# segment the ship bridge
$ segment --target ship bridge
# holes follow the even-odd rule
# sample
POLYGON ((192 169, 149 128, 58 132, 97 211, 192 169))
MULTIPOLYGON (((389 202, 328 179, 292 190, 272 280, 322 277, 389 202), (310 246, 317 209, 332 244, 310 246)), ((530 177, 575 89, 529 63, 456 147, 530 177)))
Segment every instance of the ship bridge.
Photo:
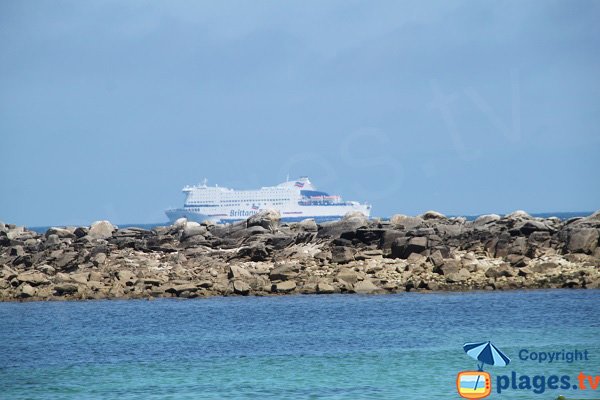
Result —
POLYGON ((313 190, 301 190, 300 192, 302 196, 309 197, 322 197, 329 196, 329 194, 325 192, 313 190))

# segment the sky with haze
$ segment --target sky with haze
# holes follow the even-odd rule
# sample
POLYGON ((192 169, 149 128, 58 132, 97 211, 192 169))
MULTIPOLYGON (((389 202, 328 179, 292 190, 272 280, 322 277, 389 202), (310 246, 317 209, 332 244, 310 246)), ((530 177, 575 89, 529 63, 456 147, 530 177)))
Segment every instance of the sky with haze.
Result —
POLYGON ((373 205, 373 215, 416 214, 432 209, 447 214, 505 213, 518 209, 534 212, 600 210, 600 1, 27 1, 3 0, 0 7, 0 220, 27 226, 87 224, 103 218, 118 224, 166 222, 163 209, 183 205, 182 186, 208 180, 209 184, 245 189, 277 184, 287 178, 308 175, 318 188, 373 205))

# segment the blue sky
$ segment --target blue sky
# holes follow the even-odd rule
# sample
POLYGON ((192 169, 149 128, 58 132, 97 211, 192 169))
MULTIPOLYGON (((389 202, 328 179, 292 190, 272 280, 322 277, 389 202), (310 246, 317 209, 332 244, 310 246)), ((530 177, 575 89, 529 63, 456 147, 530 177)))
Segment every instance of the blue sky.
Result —
POLYGON ((354 200, 372 202, 374 215, 414 214, 433 209, 449 214, 505 213, 519 208, 532 212, 594 210, 600 207, 600 3, 591 1, 376 1, 261 1, 249 2, 43 1, 1 1, 0 5, 0 150, 0 220, 25 225, 87 224, 101 218, 120 223, 165 222, 164 208, 182 204, 181 186, 208 180, 223 186, 250 188, 275 184, 290 176, 309 175, 318 187, 354 200))

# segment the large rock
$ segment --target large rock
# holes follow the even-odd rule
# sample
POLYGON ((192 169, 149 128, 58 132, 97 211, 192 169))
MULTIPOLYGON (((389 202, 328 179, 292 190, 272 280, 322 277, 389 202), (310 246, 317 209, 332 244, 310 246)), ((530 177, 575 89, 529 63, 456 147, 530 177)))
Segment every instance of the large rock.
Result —
POLYGON ((207 228, 212 235, 222 238, 226 238, 239 231, 247 229, 247 220, 239 221, 229 224, 220 224, 214 225, 207 227, 207 228))
POLYGON ((413 229, 420 226, 424 223, 423 219, 419 217, 414 217, 408 216, 401 214, 395 214, 390 219, 390 223, 397 227, 402 227, 405 229, 413 229))
POLYGON ((24 249, 23 246, 19 245, 14 245, 16 246, 12 246, 9 250, 9 255, 13 257, 21 257, 25 255, 26 254, 24 249))
POLYGON ((318 226, 315 221, 314 219, 310 218, 311 219, 306 219, 299 222, 298 224, 298 228, 303 231, 308 232, 317 232, 318 230, 318 226))
POLYGON ((253 243, 249 245, 241 248, 237 251, 237 257, 245 257, 250 258, 251 261, 267 261, 270 257, 269 249, 265 245, 264 243, 253 243))
POLYGON ((369 245, 376 245, 380 243, 383 236, 387 230, 386 229, 372 228, 359 228, 356 232, 356 239, 360 240, 363 243, 369 245))
POLYGON ((78 252, 67 252, 59 255, 57 259, 54 264, 54 267, 59 270, 64 270, 74 266, 78 256, 78 252))
POLYGON ((296 283, 293 281, 282 281, 284 282, 279 282, 272 285, 272 291, 278 293, 287 293, 292 291, 297 288, 296 287, 296 283))
POLYGON ((186 225, 188 221, 187 218, 182 217, 182 218, 177 219, 173 224, 173 228, 174 227, 178 229, 183 229, 186 225))
POLYGON ((374 293, 383 292, 384 290, 376 286, 371 280, 367 279, 358 282, 353 285, 353 291, 357 293, 364 294, 370 294, 374 293))
POLYGON ((355 232, 359 228, 367 225, 368 221, 361 212, 360 215, 348 215, 339 221, 332 221, 323 223, 319 226, 318 237, 340 238, 344 233, 349 232, 355 232))
POLYGON ((420 216, 423 220, 444 220, 448 218, 443 214, 436 211, 431 210, 426 212, 420 216))
POLYGON ((461 268, 461 264, 458 260, 452 259, 445 259, 447 260, 442 260, 442 261, 439 265, 434 267, 434 272, 444 275, 449 275, 455 273, 457 273, 461 268))
POLYGON ((6 233, 6 237, 11 240, 19 238, 19 237, 25 233, 25 231, 24 227, 15 227, 14 224, 11 228, 9 225, 8 231, 6 233))
POLYGON ((467 280, 471 277, 471 275, 467 269, 463 268, 462 268, 457 271, 446 274, 443 274, 446 276, 446 280, 451 283, 454 282, 454 283, 463 282, 467 280))
POLYGON ((104 220, 102 221, 97 221, 92 224, 88 232, 88 236, 95 239, 107 239, 111 237, 113 233, 116 229, 109 221, 104 220))
POLYGON ((73 231, 64 228, 52 227, 46 231, 45 236, 47 239, 50 235, 54 235, 58 236, 58 238, 62 239, 71 238, 75 238, 76 236, 73 231))
POLYGON ((240 266, 235 265, 231 265, 229 268, 228 277, 230 279, 235 279, 235 280, 251 278, 253 276, 252 275, 249 271, 244 268, 240 266))
MULTIPOLYGON (((172 293, 177 295, 180 296, 183 292, 192 293, 198 291, 199 289, 195 284, 191 283, 180 283, 182 284, 171 285, 167 287, 164 291, 168 293, 172 293)), ((189 297, 187 296, 181 296, 184 297, 189 297)))
POLYGON ((244 281, 236 280, 233 284, 233 288, 235 293, 239 294, 244 295, 244 296, 249 294, 251 289, 250 285, 244 281))
POLYGON ((334 246, 332 249, 332 258, 331 260, 333 263, 344 264, 354 260, 355 255, 353 249, 349 247, 343 246, 334 246))
POLYGON ((37 290, 28 284, 23 284, 25 285, 22 285, 20 290, 19 297, 23 298, 27 298, 35 296, 37 290))
POLYGON ((591 254, 594 250, 598 246, 599 234, 598 230, 594 228, 579 228, 571 231, 569 236, 568 243, 568 250, 572 252, 580 252, 588 254, 591 254))
POLYGON ((501 218, 499 215, 495 214, 484 214, 486 215, 481 215, 478 217, 473 221, 473 225, 478 226, 486 225, 500 220, 501 218))
POLYGON ((69 274, 71 280, 76 283, 82 284, 86 284, 88 281, 89 277, 89 273, 84 272, 82 273, 69 274))
POLYGON ((559 265, 554 262, 540 262, 542 263, 537 263, 529 267, 532 272, 543 273, 547 273, 548 271, 553 270, 559 267, 559 265))
POLYGON ((550 241, 551 237, 550 233, 546 231, 537 231, 530 234, 527 240, 528 244, 531 245, 539 247, 547 247, 550 245, 550 241))
POLYGON ((532 220, 527 220, 520 224, 515 227, 516 231, 517 230, 522 234, 528 236, 533 233, 539 231, 548 231, 551 229, 547 225, 540 221, 532 220))
POLYGON ((438 230, 439 235, 444 236, 449 238, 452 237, 456 237, 461 235, 464 231, 464 227, 461 223, 457 224, 456 223, 454 224, 439 224, 436 226, 437 232, 438 230))
POLYGON ((522 210, 517 210, 507 215, 503 218, 515 220, 516 219, 530 219, 531 217, 528 213, 522 210))
POLYGON ((579 221, 581 223, 587 223, 598 226, 599 224, 600 226, 600 209, 589 216, 586 217, 579 221))
POLYGON ((38 269, 36 270, 38 270, 44 274, 49 275, 54 275, 56 272, 55 268, 52 267, 52 266, 45 264, 35 267, 38 269))
POLYGON ((336 276, 336 278, 352 284, 357 282, 360 276, 357 272, 351 269, 347 268, 344 268, 340 270, 336 276))
POLYGON ((123 285, 127 285, 127 283, 132 283, 136 281, 137 279, 136 275, 132 272, 127 270, 121 270, 116 273, 116 277, 123 285))
MULTIPOLYGON (((7 267, 0 267, 0 288, 4 289, 10 287, 8 286, 12 286, 12 282, 9 282, 18 275, 18 274, 7 267)), ((0 299, 1 301, 2 297, 0 294, 0 299)))
POLYGON ((426 250, 428 245, 428 241, 427 237, 420 237, 404 238, 400 238, 396 239, 392 245, 392 257, 395 258, 407 259, 412 253, 421 253, 426 250))
POLYGON ((525 267, 530 259, 527 257, 523 255, 517 254, 510 254, 505 257, 506 261, 510 263, 512 267, 518 268, 525 267))
POLYGON ((428 258, 428 260, 434 267, 434 271, 435 273, 435 268, 441 267, 444 263, 444 259, 440 251, 436 250, 432 252, 428 258))
POLYGON ((106 262, 107 258, 107 255, 104 253, 97 253, 91 259, 94 265, 98 266, 102 265, 106 262))
POLYGON ((264 235, 265 243, 266 245, 276 251, 281 250, 285 248, 294 244, 295 240, 293 236, 288 235, 284 233, 276 233, 274 234, 270 234, 264 235))
POLYGON ((194 221, 190 221, 185 224, 181 236, 181 241, 185 241, 187 239, 192 237, 206 234, 208 231, 206 227, 194 221))
POLYGON ((87 235, 89 231, 89 228, 85 227, 78 227, 73 231, 74 235, 78 238, 81 238, 87 235))
POLYGON ((231 234, 230 237, 233 238, 237 239, 242 238, 246 239, 250 237, 250 236, 267 234, 270 232, 269 230, 262 227, 262 226, 257 225, 251 227, 239 230, 231 234))
POLYGON ((78 292, 78 286, 74 284, 67 283, 63 283, 61 284, 57 284, 54 288, 55 291, 57 295, 60 295, 73 294, 78 292))
POLYGON ((509 264, 506 263, 495 266, 492 266, 487 269, 484 275, 489 278, 508 277, 515 276, 517 273, 509 264))
POLYGON ((16 279, 21 282, 24 282, 33 286, 43 285, 49 283, 49 281, 44 274, 37 272, 25 272, 17 275, 16 279))
POLYGON ((383 230, 379 245, 379 247, 383 250, 385 254, 390 254, 393 243, 396 239, 406 236, 406 232, 401 230, 393 229, 386 229, 383 230))
POLYGON ((281 216, 278 210, 273 210, 269 209, 261 211, 247 219, 247 227, 260 226, 266 229, 271 231, 275 231, 279 226, 281 216))
POLYGON ((284 265, 278 266, 272 270, 269 275, 269 280, 273 281, 281 280, 280 281, 290 280, 294 278, 299 274, 297 272, 299 268, 295 265, 288 265, 284 265))
POLYGON ((368 222, 368 219, 362 212, 358 211, 349 211, 343 216, 342 220, 349 221, 353 220, 360 221, 364 224, 368 222))
POLYGON ((335 292, 335 288, 333 286, 326 282, 322 281, 319 281, 316 288, 318 294, 331 294, 335 292))
POLYGON ((44 244, 46 248, 54 248, 59 246, 61 242, 61 241, 58 235, 54 234, 49 234, 51 235, 48 235, 44 244))

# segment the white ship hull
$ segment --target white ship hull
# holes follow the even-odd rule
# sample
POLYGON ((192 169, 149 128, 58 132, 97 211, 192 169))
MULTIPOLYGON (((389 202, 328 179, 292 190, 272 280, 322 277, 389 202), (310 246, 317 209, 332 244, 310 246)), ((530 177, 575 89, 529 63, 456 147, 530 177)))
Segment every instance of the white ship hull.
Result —
POLYGON ((210 221, 221 223, 229 223, 245 219, 263 210, 274 209, 279 211, 283 222, 292 222, 312 218, 319 222, 337 220, 350 212, 359 212, 369 217, 372 206, 352 201, 344 201, 338 196, 331 196, 324 192, 316 191, 307 177, 296 181, 288 181, 274 187, 267 187, 256 190, 249 190, 239 191, 218 187, 209 187, 205 185, 184 188, 183 191, 186 195, 185 207, 167 210, 166 214, 171 222, 181 218, 199 222, 210 221))

